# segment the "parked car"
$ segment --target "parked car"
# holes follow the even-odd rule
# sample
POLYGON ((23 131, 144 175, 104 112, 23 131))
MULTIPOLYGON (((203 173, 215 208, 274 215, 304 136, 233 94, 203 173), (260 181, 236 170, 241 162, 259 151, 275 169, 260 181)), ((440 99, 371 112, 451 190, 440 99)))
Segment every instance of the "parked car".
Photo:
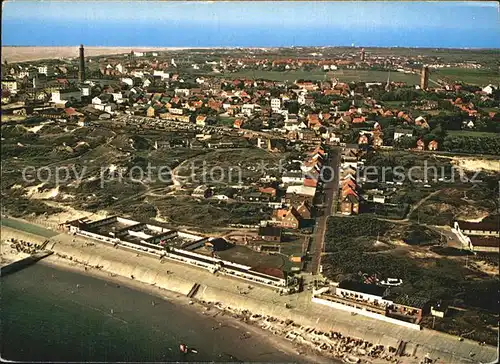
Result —
POLYGON ((387 286, 399 286, 403 284, 403 282, 401 279, 393 278, 388 278, 386 279, 381 281, 380 284, 380 285, 387 286))

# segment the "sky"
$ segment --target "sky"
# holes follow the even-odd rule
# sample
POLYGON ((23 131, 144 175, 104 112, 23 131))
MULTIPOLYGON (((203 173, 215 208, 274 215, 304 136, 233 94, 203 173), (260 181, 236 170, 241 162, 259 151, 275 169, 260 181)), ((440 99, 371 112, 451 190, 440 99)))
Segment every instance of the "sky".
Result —
POLYGON ((215 47, 332 46, 428 47, 457 48, 500 48, 500 14, 497 2, 326 2, 243 2, 205 2, 103 1, 34 1, 12 0, 3 3, 2 30, 2 44, 22 46, 74 46, 82 43, 88 46, 215 47))

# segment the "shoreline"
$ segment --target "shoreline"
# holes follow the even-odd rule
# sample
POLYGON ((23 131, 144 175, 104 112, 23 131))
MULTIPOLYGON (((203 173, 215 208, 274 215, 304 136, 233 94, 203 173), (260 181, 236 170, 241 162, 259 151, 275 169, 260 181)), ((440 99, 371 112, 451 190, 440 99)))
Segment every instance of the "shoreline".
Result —
POLYGON ((228 325, 243 331, 251 331, 252 335, 257 336, 261 339, 270 341, 276 349, 286 354, 297 358, 299 362, 322 363, 330 363, 332 361, 325 357, 321 357, 315 354, 310 348, 298 346, 286 341, 282 338, 239 319, 226 310, 209 303, 195 299, 190 299, 180 293, 153 285, 149 285, 145 283, 119 275, 112 275, 107 272, 94 268, 87 267, 83 264, 68 260, 56 255, 53 255, 37 263, 49 266, 56 269, 68 271, 88 276, 111 283, 122 285, 172 303, 179 307, 190 310, 197 313, 202 320, 204 316, 211 316, 217 319, 223 325, 228 325), (300 356, 307 353, 307 357, 300 356))
MULTIPOLYGON (((380 322, 376 320, 351 315, 313 303, 306 293, 287 296, 281 296, 269 289, 255 285, 251 287, 248 282, 224 277, 214 278, 212 274, 204 270, 168 260, 161 261, 155 256, 134 252, 121 248, 117 248, 80 237, 61 233, 51 238, 47 248, 55 253, 43 261, 65 266, 84 274, 98 275, 105 280, 118 279, 126 285, 150 294, 168 297, 169 292, 180 305, 189 306, 186 295, 197 282, 202 286, 196 296, 198 300, 192 300, 195 307, 205 315, 213 309, 220 311, 217 317, 231 319, 233 323, 246 329, 252 328, 265 338, 271 338, 280 341, 274 345, 284 344, 299 356, 297 348, 305 348, 307 353, 316 354, 318 358, 315 362, 341 360, 346 357, 360 359, 362 363, 380 364, 397 361, 401 364, 416 364, 426 355, 441 359, 437 363, 471 363, 468 353, 473 352, 484 362, 489 362, 495 348, 482 346, 469 340, 461 342, 454 337, 428 329, 423 333, 380 322), (406 355, 396 357, 394 353, 402 340, 406 342, 406 355), (289 310, 282 307, 287 302, 292 306, 289 310)), ((10 234, 22 239, 29 240, 24 232, 3 226, 2 238, 10 234)))

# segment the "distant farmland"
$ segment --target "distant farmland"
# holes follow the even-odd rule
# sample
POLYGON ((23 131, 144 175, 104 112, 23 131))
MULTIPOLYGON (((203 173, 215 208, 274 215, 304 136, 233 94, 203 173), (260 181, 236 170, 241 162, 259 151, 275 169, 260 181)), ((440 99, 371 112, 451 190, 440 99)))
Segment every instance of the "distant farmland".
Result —
MULTIPOLYGON (((298 79, 317 80, 321 80, 328 79, 333 76, 343 82, 359 81, 372 82, 386 82, 389 75, 389 71, 361 70, 340 70, 329 72, 325 72, 318 70, 308 71, 298 70, 279 72, 280 71, 250 70, 242 70, 244 71, 230 72, 215 74, 222 77, 237 78, 265 79, 277 81, 283 81, 287 80, 292 82, 298 79)), ((403 82, 412 85, 418 84, 419 80, 419 75, 396 72, 390 72, 390 81, 403 82)))
MULTIPOLYGON (((242 78, 259 79, 259 78, 277 81, 294 81, 298 79, 317 80, 321 80, 328 79, 333 76, 343 82, 359 81, 370 82, 386 82, 389 75, 389 71, 367 70, 345 70, 326 72, 319 70, 306 71, 300 70, 285 71, 245 70, 234 72, 226 72, 212 75, 231 78, 242 78)), ((490 84, 498 85, 499 76, 498 73, 492 70, 485 70, 453 68, 435 70, 431 68, 430 78, 435 81, 443 77, 450 80, 482 86, 490 84)), ((390 80, 394 82, 405 82, 409 85, 419 85, 419 74, 408 74, 394 71, 390 73, 390 80)), ((432 82, 431 87, 436 86, 432 82)))
POLYGON ((431 70, 431 78, 436 79, 443 77, 456 81, 461 81, 469 84, 482 85, 486 86, 487 84, 491 84, 498 85, 499 81, 499 73, 493 70, 483 69, 475 69, 453 68, 447 68, 445 69, 431 70))

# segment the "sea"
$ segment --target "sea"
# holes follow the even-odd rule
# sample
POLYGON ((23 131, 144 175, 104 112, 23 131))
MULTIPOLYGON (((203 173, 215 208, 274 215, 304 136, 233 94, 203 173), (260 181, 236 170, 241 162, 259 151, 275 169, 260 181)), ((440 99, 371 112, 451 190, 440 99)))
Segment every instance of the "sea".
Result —
POLYGON ((189 307, 176 305, 167 299, 155 296, 114 283, 73 272, 57 269, 41 262, 0 279, 1 299, 0 350, 3 360, 59 362, 105 361, 110 362, 163 362, 167 361, 184 362, 297 362, 297 358, 278 350, 261 335, 242 336, 245 332, 244 328, 223 324, 220 328, 217 318, 199 313, 189 307), (186 354, 181 354, 178 346, 182 343, 197 351, 186 354))

